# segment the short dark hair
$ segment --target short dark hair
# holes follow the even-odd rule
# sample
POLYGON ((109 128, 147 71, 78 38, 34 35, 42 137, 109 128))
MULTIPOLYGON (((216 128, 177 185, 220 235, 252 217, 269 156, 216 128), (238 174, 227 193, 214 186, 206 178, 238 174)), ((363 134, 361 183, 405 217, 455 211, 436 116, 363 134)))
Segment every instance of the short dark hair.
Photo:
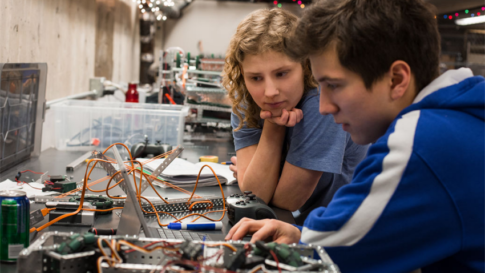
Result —
POLYGON ((304 12, 292 38, 287 40, 287 46, 294 58, 300 58, 321 53, 330 43, 335 41, 339 60, 343 67, 360 75, 368 89, 387 72, 394 61, 399 60, 405 61, 410 67, 415 78, 417 93, 439 75, 440 38, 433 6, 421 0, 320 0, 311 6, 304 12))

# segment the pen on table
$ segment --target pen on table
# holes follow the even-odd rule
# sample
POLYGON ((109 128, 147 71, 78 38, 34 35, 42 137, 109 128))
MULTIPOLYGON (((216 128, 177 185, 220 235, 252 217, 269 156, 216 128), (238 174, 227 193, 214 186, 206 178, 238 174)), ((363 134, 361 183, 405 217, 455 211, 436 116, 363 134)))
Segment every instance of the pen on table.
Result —
POLYGON ((226 162, 222 162, 219 164, 226 165, 230 165, 234 164, 230 161, 224 161, 226 162))
POLYGON ((222 228, 222 222, 213 222, 209 223, 169 223, 167 227, 168 229, 179 230, 221 230, 222 228))

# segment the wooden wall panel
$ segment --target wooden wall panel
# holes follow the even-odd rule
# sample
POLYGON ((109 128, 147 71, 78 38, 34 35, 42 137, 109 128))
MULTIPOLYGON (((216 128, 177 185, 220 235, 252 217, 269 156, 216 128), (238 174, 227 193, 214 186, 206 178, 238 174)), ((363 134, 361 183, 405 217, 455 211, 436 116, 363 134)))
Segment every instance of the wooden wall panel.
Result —
MULTIPOLYGON (((0 62, 48 62, 47 100, 52 100, 74 94, 88 91, 89 85, 89 78, 95 76, 96 44, 97 2, 106 0, 0 0, 0 62)), ((123 8, 116 8, 113 17, 126 18, 122 23, 124 27, 119 29, 115 23, 111 31, 113 45, 120 48, 111 52, 113 62, 112 66, 117 74, 111 79, 115 81, 130 81, 138 72, 132 69, 139 69, 136 65, 139 61, 139 41, 136 4, 129 0, 112 0, 117 7, 123 4, 123 8), (116 67, 123 67, 117 73, 116 67)))
POLYGON ((113 81, 124 81, 128 82, 133 81, 138 81, 139 77, 140 58, 139 21, 139 12, 136 8, 132 8, 131 0, 126 0, 122 1, 118 1, 116 6, 114 30, 114 35, 113 56, 117 63, 113 68, 113 81), (127 52, 135 52, 138 54, 127 54, 127 52))

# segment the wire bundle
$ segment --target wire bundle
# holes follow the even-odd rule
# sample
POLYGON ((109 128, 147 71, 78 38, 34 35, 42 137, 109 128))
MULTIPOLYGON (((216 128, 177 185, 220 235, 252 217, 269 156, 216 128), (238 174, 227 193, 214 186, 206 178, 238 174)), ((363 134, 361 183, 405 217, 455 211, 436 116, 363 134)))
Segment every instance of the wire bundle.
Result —
MULTIPOLYGON (((126 166, 129 175, 133 175, 137 199, 142 211, 147 214, 155 214, 159 225, 166 226, 169 224, 161 224, 159 213, 166 214, 174 218, 175 222, 179 222, 191 216, 198 216, 192 222, 202 217, 211 221, 221 221, 225 215, 226 207, 224 193, 219 179, 213 169, 209 166, 205 165, 200 169, 193 191, 191 192, 173 185, 169 183, 151 175, 147 175, 143 170, 143 165, 170 154, 174 151, 168 152, 143 162, 133 160, 130 150, 124 143, 115 143, 106 148, 102 153, 103 155, 113 147, 119 145, 125 148, 131 160, 124 162, 130 164, 126 166), (164 211, 157 211, 155 207, 150 200, 142 195, 142 183, 144 178, 159 198, 167 204, 171 204, 160 195, 152 183, 153 180, 161 181, 175 189, 190 195, 187 202, 189 206, 189 210, 192 210, 194 205, 202 203, 211 203, 210 207, 213 206, 212 202, 207 200, 202 201, 190 202, 194 197, 200 197, 195 194, 201 172, 206 167, 210 168, 218 182, 221 192, 223 203, 223 209, 206 212, 202 214, 198 213, 192 213, 180 218, 178 218, 172 214, 164 211), (218 219, 213 219, 205 215, 214 212, 222 212, 222 216, 218 219), (152 208, 152 212, 144 210, 142 204, 142 200, 146 201, 152 208), (139 173, 139 182, 137 183, 136 173, 139 173)), ((105 192, 108 197, 114 199, 124 199, 127 197, 118 197, 109 195, 109 191, 124 181, 121 179, 113 185, 110 184, 121 171, 118 171, 111 175, 88 184, 91 174, 98 162, 104 162, 112 164, 117 163, 113 158, 105 157, 109 160, 97 159, 89 159, 86 168, 82 188, 73 190, 57 197, 63 197, 76 192, 81 191, 81 195, 79 207, 74 212, 63 215, 37 228, 33 227, 29 232, 40 231, 63 219, 77 214, 82 210, 104 212, 123 208, 121 207, 115 207, 103 210, 97 209, 84 209, 83 206, 86 190, 93 192, 105 192), (109 179, 105 189, 101 190, 94 190, 89 187, 109 179)))

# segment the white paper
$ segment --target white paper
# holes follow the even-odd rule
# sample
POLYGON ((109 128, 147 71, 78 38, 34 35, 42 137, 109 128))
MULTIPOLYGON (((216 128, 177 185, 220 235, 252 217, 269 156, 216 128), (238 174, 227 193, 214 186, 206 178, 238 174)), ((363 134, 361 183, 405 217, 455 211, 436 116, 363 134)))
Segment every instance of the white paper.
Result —
MULTIPOLYGON (((232 171, 229 168, 229 166, 216 163, 206 162, 192 163, 176 157, 170 164, 160 175, 160 178, 177 186, 182 187, 193 187, 195 183, 200 170, 204 165, 208 165, 213 168, 221 184, 231 184, 235 182, 232 171)), ((218 183, 214 176, 213 172, 206 166, 202 171, 202 172, 199 178, 198 186, 209 186, 218 185, 218 183)), ((144 167, 151 172, 155 170, 159 165, 163 163, 164 159, 158 159, 144 165, 144 167)), ((154 183, 161 187, 167 187, 164 183, 154 183)))
POLYGON ((35 189, 31 187, 33 187, 42 189, 44 186, 43 184, 35 182, 27 183, 30 185, 17 185, 17 182, 12 181, 8 179, 3 182, 0 183, 0 190, 20 190, 26 192, 28 198, 32 198, 36 196, 43 196, 55 194, 58 194, 58 192, 52 191, 44 192, 41 190, 35 189))

